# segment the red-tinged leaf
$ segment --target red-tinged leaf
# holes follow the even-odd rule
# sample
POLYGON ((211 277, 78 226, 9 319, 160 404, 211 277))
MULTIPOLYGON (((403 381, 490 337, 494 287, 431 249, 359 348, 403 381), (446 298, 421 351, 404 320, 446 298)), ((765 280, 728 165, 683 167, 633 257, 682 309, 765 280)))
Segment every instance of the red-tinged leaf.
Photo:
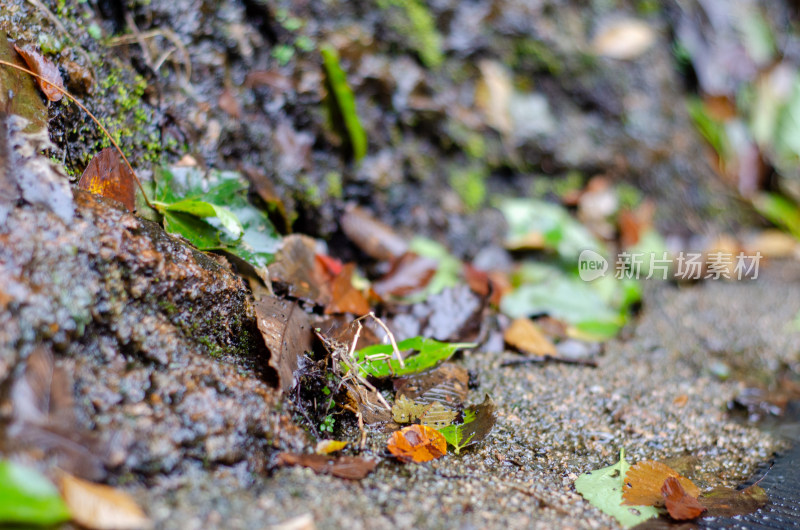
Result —
POLYGON ((423 257, 413 253, 405 253, 399 258, 395 260, 389 272, 383 277, 373 284, 374 291, 383 298, 391 296, 404 296, 423 289, 433 277, 438 267, 438 261, 432 258, 423 257))
POLYGON ((15 44, 14 48, 24 59, 30 70, 47 80, 41 79, 37 77, 36 82, 49 101, 56 102, 62 99, 63 94, 53 86, 63 89, 64 87, 63 80, 59 71, 55 64, 50 60, 42 55, 31 46, 27 45, 20 47, 15 44))
POLYGON ((394 455, 404 462, 423 463, 441 457, 446 453, 447 443, 443 435, 433 428, 423 425, 412 425, 393 433, 387 444, 387 449, 394 455))
POLYGON ((332 300, 325 308, 325 314, 348 313, 359 315, 367 314, 370 310, 370 305, 362 293, 353 287, 351 280, 353 274, 355 270, 355 264, 350 263, 344 266, 331 284, 332 300))
POLYGON ((135 179, 129 168, 123 163, 118 151, 112 147, 108 147, 96 154, 85 169, 78 184, 80 188, 101 196, 121 202, 130 212, 135 211, 135 179))
POLYGON ((318 473, 330 474, 339 478, 354 480, 359 480, 364 478, 378 466, 376 461, 360 457, 346 456, 332 457, 327 455, 315 454, 279 453, 276 458, 276 466, 291 466, 298 465, 309 468, 318 473))
POLYGON ((325 254, 317 254, 316 258, 323 266, 330 278, 334 278, 339 275, 342 271, 343 265, 341 261, 325 254))
POLYGON ((697 498, 688 494, 681 484, 678 478, 674 477, 668 477, 664 482, 661 491, 667 510, 672 518, 678 520, 686 520, 693 519, 697 517, 707 509, 699 502, 697 498))
POLYGON ((629 468, 626 474, 623 486, 623 504, 637 506, 659 506, 663 504, 661 489, 666 479, 670 477, 677 478, 686 492, 691 496, 697 498, 700 494, 699 488, 689 479, 680 475, 674 470, 662 463, 654 461, 643 461, 629 468))

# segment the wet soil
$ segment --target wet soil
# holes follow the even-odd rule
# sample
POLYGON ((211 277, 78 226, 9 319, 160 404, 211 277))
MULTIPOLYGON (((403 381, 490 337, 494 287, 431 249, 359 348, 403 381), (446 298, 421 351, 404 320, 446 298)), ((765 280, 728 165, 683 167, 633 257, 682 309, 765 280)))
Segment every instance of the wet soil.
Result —
MULTIPOLYGON (((578 474, 616 462, 619 449, 625 447, 630 461, 696 457, 695 480, 701 488, 719 484, 735 486, 751 476, 758 466, 789 446, 789 440, 737 420, 729 412, 729 404, 747 384, 735 376, 721 381, 713 366, 720 362, 757 378, 798 362, 800 334, 787 326, 800 308, 800 270, 794 263, 769 270, 755 281, 734 283, 710 282, 690 287, 654 286, 646 297, 644 312, 627 339, 608 343, 596 369, 555 364, 500 367, 503 352, 479 351, 466 355, 462 363, 480 373, 480 385, 471 392, 471 402, 480 401, 485 393, 492 395, 499 408, 499 421, 488 441, 460 456, 450 454, 429 464, 411 465, 383 461, 375 473, 358 483, 319 475, 302 468, 277 469, 271 476, 254 475, 239 467, 220 467, 208 472, 197 466, 187 473, 158 481, 148 488, 130 487, 162 528, 260 528, 306 516, 320 528, 386 528, 409 527, 442 528, 610 528, 616 522, 589 505, 572 488, 578 474)), ((371 433, 369 449, 381 455, 384 433, 371 433)))

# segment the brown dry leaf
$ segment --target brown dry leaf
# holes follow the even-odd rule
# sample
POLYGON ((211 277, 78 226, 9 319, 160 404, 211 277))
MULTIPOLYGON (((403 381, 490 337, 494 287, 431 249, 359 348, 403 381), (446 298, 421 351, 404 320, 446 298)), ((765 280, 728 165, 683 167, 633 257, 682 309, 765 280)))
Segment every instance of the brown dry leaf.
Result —
POLYGON ((290 296, 306 300, 326 307, 331 301, 332 296, 329 283, 329 278, 323 265, 317 258, 317 244, 314 239, 306 235, 292 234, 284 238, 281 248, 276 255, 276 260, 269 268, 270 276, 274 282, 286 284, 290 296))
POLYGON ((394 261, 389 272, 373 284, 373 291, 382 298, 393 296, 405 296, 424 288, 430 281, 438 269, 438 263, 436 259, 424 257, 409 252, 404 254, 394 261))
POLYGON ((135 209, 135 182, 133 174, 123 162, 118 151, 112 147, 108 147, 97 153, 89 163, 84 171, 78 184, 79 188, 83 189, 95 194, 120 202, 132 213, 135 209))
POLYGON ((293 89, 293 83, 290 78, 276 71, 252 71, 247 74, 244 84, 246 88, 252 88, 262 86, 267 86, 280 93, 289 91, 293 89))
POLYGON ((329 440, 322 440, 316 443, 315 450, 315 454, 325 455, 342 450, 343 448, 347 446, 349 442, 345 441, 329 440))
POLYGON ((341 227, 345 235, 366 254, 378 260, 387 261, 394 259, 402 255, 407 251, 408 245, 407 241, 398 234, 390 227, 376 219, 364 209, 356 206, 348 206, 340 221, 341 227))
POLYGON ((255 168, 249 166, 245 166, 240 168, 247 178, 253 189, 257 194, 267 205, 271 220, 276 224, 276 228, 282 233, 291 233, 292 215, 293 212, 288 211, 285 202, 277 192, 270 178, 263 172, 255 168))
POLYGON ((766 258, 787 258, 797 256, 800 250, 797 239, 793 236, 787 233, 774 229, 768 229, 763 231, 753 238, 747 241, 744 245, 744 252, 748 255, 754 255, 757 251, 766 258))
POLYGON ((697 517, 707 509, 699 503, 697 498, 690 495, 685 491, 678 478, 674 477, 668 477, 664 482, 661 491, 667 510, 672 518, 678 520, 686 520, 693 519, 697 517))
POLYGON ((732 517, 752 513, 764 506, 769 500, 766 491, 756 484, 742 490, 735 490, 723 487, 716 488, 709 492, 705 493, 697 500, 708 510, 706 515, 716 517, 732 517))
POLYGON ((478 64, 482 76, 476 85, 475 106, 483 112, 487 124, 504 135, 509 135, 513 128, 513 122, 510 110, 510 104, 513 93, 513 86, 510 74, 502 64, 496 61, 483 60, 478 64))
POLYGON ((460 408, 468 396, 469 374, 463 366, 452 363, 445 363, 431 371, 400 378, 394 380, 394 388, 396 392, 395 401, 405 398, 421 404, 429 404, 437 402, 454 409, 460 408))
POLYGON ((64 472, 59 478, 59 487, 63 498, 69 509, 74 521, 87 528, 100 530, 107 529, 133 529, 148 528, 152 525, 146 515, 134 500, 128 494, 109 486, 88 482, 72 476, 64 472))
POLYGON ((446 441, 443 435, 433 428, 422 425, 413 425, 394 432, 387 443, 387 449, 394 455, 404 462, 422 463, 438 458, 446 454, 446 441))
POLYGON ((510 346, 524 353, 535 355, 549 355, 553 356, 557 354, 556 346, 544 335, 536 324, 528 318, 522 317, 514 320, 504 332, 504 340, 510 346))
POLYGON ((241 119, 242 113, 241 107, 232 90, 228 88, 225 88, 218 98, 218 107, 231 117, 237 120, 241 119))
POLYGON ((633 19, 623 19, 607 25, 596 35, 592 42, 592 48, 595 54, 615 59, 626 60, 632 60, 646 52, 653 44, 656 39, 655 31, 647 24, 639 20, 633 19))
POLYGON ((284 391, 291 389, 294 384, 294 373, 297 369, 299 357, 312 350, 312 327, 307 314, 295 303, 275 297, 265 297, 254 304, 258 328, 270 353, 269 364, 277 373, 279 390, 284 391))
POLYGON ((700 494, 699 488, 689 479, 680 475, 665 464, 654 461, 642 461, 628 469, 623 486, 623 505, 636 505, 659 506, 663 504, 662 487, 666 479, 670 477, 676 477, 686 493, 696 499, 700 494))
POLYGON ((318 473, 326 473, 343 479, 358 480, 362 479, 374 470, 377 465, 377 461, 359 457, 347 456, 331 457, 326 455, 287 453, 286 452, 277 454, 276 461, 277 466, 287 466, 298 465, 309 468, 318 473))
POLYGON ((63 89, 64 87, 63 80, 59 71, 55 64, 49 59, 43 56, 30 45, 25 45, 21 47, 14 44, 14 48, 24 59, 29 69, 45 79, 36 78, 36 82, 49 101, 56 102, 62 100, 63 94, 53 86, 63 89))
POLYGON ((348 313, 359 315, 367 314, 370 310, 370 306, 367 300, 361 292, 353 287, 351 279, 355 270, 355 264, 351 263, 344 265, 331 283, 332 299, 325 309, 325 314, 348 313))

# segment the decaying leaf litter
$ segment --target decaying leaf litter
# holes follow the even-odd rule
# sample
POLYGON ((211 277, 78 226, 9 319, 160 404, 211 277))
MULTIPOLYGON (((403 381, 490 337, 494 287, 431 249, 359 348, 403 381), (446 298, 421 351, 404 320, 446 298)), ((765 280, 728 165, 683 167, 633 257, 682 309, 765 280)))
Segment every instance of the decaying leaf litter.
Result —
MULTIPOLYGON (((557 342, 605 339, 615 335, 624 322, 630 305, 636 302, 638 294, 635 286, 623 285, 610 289, 606 287, 600 290, 601 294, 585 289, 556 263, 541 265, 537 259, 516 271, 483 270, 483 274, 471 274, 472 290, 478 301, 474 310, 467 311, 460 325, 442 326, 435 305, 417 311, 418 304, 446 292, 450 297, 442 296, 442 304, 464 298, 451 294, 458 284, 467 279, 458 277, 468 266, 448 254, 447 250, 429 241, 419 239, 408 243, 407 249, 412 253, 404 256, 406 264, 422 263, 422 275, 413 269, 392 266, 386 273, 383 284, 391 287, 369 292, 367 278, 377 278, 373 271, 357 271, 352 263, 341 265, 330 259, 324 250, 312 253, 310 262, 315 269, 321 261, 323 284, 334 278, 338 279, 330 295, 335 300, 356 299, 347 303, 339 302, 338 309, 328 310, 329 304, 314 298, 303 299, 305 304, 313 303, 331 314, 346 312, 340 308, 379 306, 406 303, 412 310, 404 313, 393 308, 383 316, 399 318, 403 326, 413 328, 416 318, 417 332, 406 331, 408 337, 398 343, 417 346, 418 357, 425 357, 426 347, 427 337, 434 335, 440 340, 468 340, 467 336, 484 340, 488 331, 481 327, 470 329, 467 321, 489 314, 488 293, 494 294, 509 286, 518 292, 504 306, 500 296, 495 301, 508 315, 513 317, 548 315, 559 320, 559 331, 553 335, 557 342), (551 284, 559 285, 558 296, 549 301, 542 293, 543 287, 551 284), (587 304, 564 303, 570 296, 590 300, 587 304), (399 284, 394 279, 406 275, 399 284)), ((232 260, 243 259, 263 279, 265 262, 272 259, 275 235, 268 234, 266 241, 273 246, 257 255, 260 249, 243 237, 246 233, 243 211, 237 215, 230 211, 230 206, 213 201, 216 190, 204 190, 209 196, 184 196, 162 201, 157 206, 164 214, 166 226, 200 248, 224 250, 232 260), (179 223, 173 218, 185 214, 183 222, 179 223), (172 212, 170 222, 166 221, 166 211, 172 212)), ((545 250, 560 260, 567 258, 575 248, 576 240, 588 245, 589 240, 581 233, 580 226, 570 225, 569 217, 562 214, 551 215, 542 204, 530 203, 528 208, 541 211, 542 219, 528 219, 525 224, 533 228, 520 239, 508 244, 509 248, 545 250)), ((351 360, 349 371, 356 373, 350 383, 364 386, 372 392, 375 400, 381 401, 376 390, 367 386, 367 376, 397 375, 404 367, 404 362, 397 354, 398 348, 369 350, 360 358, 354 345, 359 337, 353 337, 350 348, 346 342, 334 346, 344 364, 351 360), (373 369, 375 363, 383 364, 383 368, 373 369), (379 357, 367 358, 374 351, 379 357), (360 363, 369 363, 366 369, 360 363)), ((329 52, 325 56, 327 73, 339 86, 337 93, 338 105, 352 109, 353 97, 342 86, 342 72, 335 55, 329 52)), ((418 404, 407 405, 419 420, 428 419, 435 424, 444 421, 441 407, 437 410, 429 403, 422 407, 418 404)), ((354 158, 363 157, 363 140, 350 114, 346 127, 354 158)), ((411 367, 432 367, 439 358, 439 353, 429 353, 434 360, 419 358, 411 367)), ((289 287, 297 283, 305 289, 306 279, 299 280, 290 274, 280 280, 289 287)), ((465 434, 466 439, 452 432, 457 449, 467 444, 475 433, 465 434)), ((633 55, 643 53, 647 46, 643 43, 639 26, 639 36, 630 37, 639 48, 633 55)), ((335 423, 327 415, 320 426, 330 431, 335 423)), ((289 385, 284 369, 279 362, 276 371, 284 373, 280 385, 289 385)), ((502 208, 512 229, 516 221, 506 208, 502 208)), ((509 129, 500 121, 492 125, 507 134, 509 129)), ((261 227, 271 227, 262 214, 261 227)), ((470 424, 465 412, 462 426, 470 424)), ((438 62, 425 54, 430 64, 438 62)), ((487 68, 484 75, 492 75, 492 69, 487 68)), ((260 243, 264 242, 263 234, 258 234, 260 243)), ((356 393, 361 394, 362 387, 356 386, 356 393)), ((325 368, 318 373, 328 374, 325 368)), ((367 397, 369 405, 375 404, 367 397)), ((442 360, 448 353, 441 353, 442 360)), ((518 204, 515 212, 521 212, 518 204)), ((605 49, 601 55, 610 53, 605 49)))

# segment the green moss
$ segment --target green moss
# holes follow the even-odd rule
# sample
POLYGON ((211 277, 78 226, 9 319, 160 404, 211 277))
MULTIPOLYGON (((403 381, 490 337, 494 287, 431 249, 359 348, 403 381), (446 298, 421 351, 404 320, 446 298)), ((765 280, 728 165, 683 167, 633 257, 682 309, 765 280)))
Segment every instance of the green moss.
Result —
POLYGON ((442 49, 442 38, 436 27, 435 18, 422 0, 377 0, 378 6, 382 9, 393 7, 402 9, 402 16, 397 18, 392 25, 396 31, 407 37, 409 46, 416 51, 423 63, 430 68, 436 68, 444 61, 444 55, 442 49))
POLYGON ((455 190, 458 194, 468 211, 475 211, 484 203, 486 196, 486 172, 485 168, 477 166, 453 169, 450 173, 449 180, 451 188, 455 190))
POLYGON ((339 199, 343 197, 342 177, 341 173, 335 171, 331 171, 325 175, 325 179, 327 186, 327 191, 329 196, 335 198, 339 199))

